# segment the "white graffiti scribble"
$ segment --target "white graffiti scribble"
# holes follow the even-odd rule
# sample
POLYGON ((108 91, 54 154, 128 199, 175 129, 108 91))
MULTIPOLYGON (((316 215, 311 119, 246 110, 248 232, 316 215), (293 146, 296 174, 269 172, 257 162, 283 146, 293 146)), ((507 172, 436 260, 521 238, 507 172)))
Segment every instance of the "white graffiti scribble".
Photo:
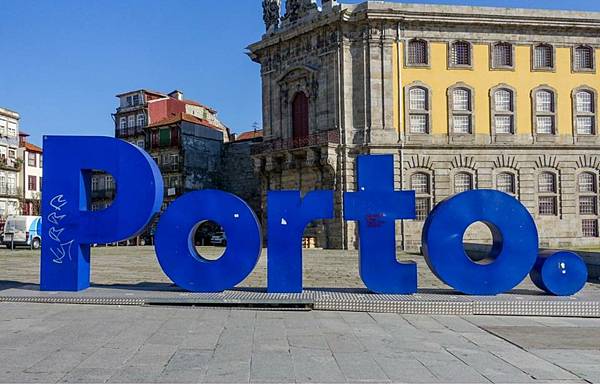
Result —
POLYGON ((64 195, 62 194, 56 196, 51 199, 50 204, 55 210, 60 211, 61 211, 62 207, 65 206, 68 202, 64 199, 64 195))
POLYGON ((55 224, 55 225, 59 225, 59 222, 65 218, 66 218, 66 214, 64 215, 57 215, 56 212, 51 212, 48 216, 47 218, 49 222, 55 224))
POLYGON ((65 229, 66 228, 62 228, 58 229, 54 227, 51 227, 49 231, 49 234, 50 238, 57 242, 61 242, 60 236, 65 229))
POLYGON ((74 241, 75 240, 71 240, 71 241, 65 243, 61 243, 59 249, 55 248, 50 249, 54 256, 53 262, 58 264, 62 264, 64 257, 67 256, 69 260, 72 260, 71 251, 71 247, 74 241))
MULTIPOLYGON (((71 240, 67 242, 63 242, 60 238, 65 229, 63 226, 58 228, 53 226, 48 231, 48 236, 53 240, 59 243, 59 247, 50 248, 51 253, 54 255, 53 262, 57 264, 62 264, 66 255, 70 261, 72 260, 71 251, 71 247, 75 240, 71 240)), ((68 204, 68 203, 63 194, 59 194, 51 199, 50 206, 55 210, 49 214, 47 218, 50 223, 59 226, 61 221, 63 221, 67 216, 66 214, 60 215, 57 214, 58 211, 62 211, 63 207, 68 204)))

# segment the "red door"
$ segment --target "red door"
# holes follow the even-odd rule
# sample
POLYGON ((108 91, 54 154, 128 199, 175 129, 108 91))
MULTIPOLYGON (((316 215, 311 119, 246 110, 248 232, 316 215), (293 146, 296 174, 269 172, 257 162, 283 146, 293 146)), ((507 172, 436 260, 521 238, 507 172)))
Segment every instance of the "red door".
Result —
POLYGON ((309 118, 308 107, 309 105, 308 98, 303 92, 299 92, 294 95, 292 103, 292 117, 293 139, 300 139, 308 137, 309 131, 309 118))

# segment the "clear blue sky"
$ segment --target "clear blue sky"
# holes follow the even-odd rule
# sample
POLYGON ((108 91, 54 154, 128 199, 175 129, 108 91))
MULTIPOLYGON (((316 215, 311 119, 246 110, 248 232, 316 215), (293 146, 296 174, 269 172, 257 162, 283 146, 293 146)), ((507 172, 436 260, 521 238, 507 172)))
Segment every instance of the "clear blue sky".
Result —
MULTIPOLYGON (((261 0, 58 0, 54 1, 0 0, 0 53, 0 106, 18 111, 22 115, 21 128, 31 134, 31 141, 40 145, 42 134, 113 135, 112 113, 117 105, 116 93, 145 87, 167 93, 177 88, 185 92, 185 96, 218 109, 221 120, 236 132, 250 130, 254 121, 261 123, 261 107, 259 67, 244 54, 246 45, 258 40, 263 32, 261 0)), ((559 1, 539 0, 422 0, 409 2, 590 10, 600 11, 600 0, 559 1)), ((346 0, 357 4, 360 0, 346 0)))

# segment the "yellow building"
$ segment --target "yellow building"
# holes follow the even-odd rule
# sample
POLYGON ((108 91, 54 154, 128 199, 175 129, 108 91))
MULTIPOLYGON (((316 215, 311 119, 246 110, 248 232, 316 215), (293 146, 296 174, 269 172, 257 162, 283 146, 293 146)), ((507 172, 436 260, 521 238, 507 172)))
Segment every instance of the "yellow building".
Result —
MULTIPOLYGON (((600 82, 595 63, 600 51, 600 17, 599 13, 368 2, 356 5, 340 5, 333 1, 324 1, 320 10, 309 0, 288 0, 288 11, 282 20, 265 16, 268 30, 261 41, 249 47, 251 58, 261 64, 265 142, 255 150, 255 165, 263 180, 264 189, 290 189, 334 188, 337 193, 337 219, 317 224, 311 231, 323 247, 355 247, 357 238, 355 225, 341 221, 342 192, 355 190, 354 158, 361 153, 393 153, 396 159, 397 188, 417 190, 417 220, 398 224, 397 244, 408 249, 419 246, 422 223, 433 206, 449 196, 470 189, 498 189, 519 198, 531 212, 539 226, 542 246, 598 245, 598 209, 600 162, 597 110, 600 82)), ((489 237, 481 226, 471 229, 466 236, 478 242, 489 237)))

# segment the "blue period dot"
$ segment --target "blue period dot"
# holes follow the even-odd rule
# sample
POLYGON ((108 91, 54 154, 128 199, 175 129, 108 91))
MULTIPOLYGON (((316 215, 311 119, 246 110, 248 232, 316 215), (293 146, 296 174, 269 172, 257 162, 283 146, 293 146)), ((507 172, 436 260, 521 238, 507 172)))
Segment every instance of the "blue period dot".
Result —
POLYGON ((576 294, 584 287, 588 277, 588 272, 585 263, 579 255, 573 252, 567 251, 560 251, 556 252, 541 252, 530 274, 533 283, 540 289, 557 296, 568 296, 576 294))

